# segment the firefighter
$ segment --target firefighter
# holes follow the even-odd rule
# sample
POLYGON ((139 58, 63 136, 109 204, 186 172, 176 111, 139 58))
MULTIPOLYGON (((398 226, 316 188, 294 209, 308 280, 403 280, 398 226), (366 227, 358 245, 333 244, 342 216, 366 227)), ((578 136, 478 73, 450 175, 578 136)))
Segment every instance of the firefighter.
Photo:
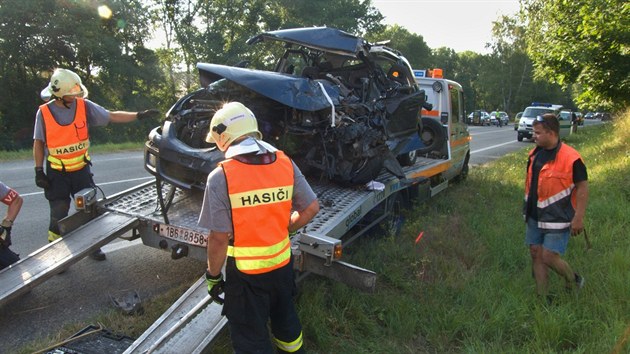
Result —
POLYGON ((5 268, 19 260, 19 255, 8 248, 11 244, 11 233, 13 224, 20 211, 23 201, 22 197, 14 190, 9 187, 0 180, 0 201, 9 207, 8 208, 5 216, 0 224, 0 270, 5 268))
MULTIPOLYGON (((87 99, 88 91, 77 74, 67 69, 56 69, 51 77, 49 85, 41 91, 41 98, 48 102, 40 106, 35 119, 33 151, 35 166, 35 180, 38 187, 43 188, 50 207, 50 220, 48 232, 48 241, 53 242, 61 237, 58 222, 69 214, 70 197, 82 189, 94 186, 90 167, 91 163, 88 151, 90 144, 88 127, 106 125, 110 122, 124 123, 158 116, 158 110, 148 110, 140 112, 110 111, 87 99)), ((89 255, 96 260, 105 260, 106 255, 98 249, 89 255)))
POLYGON ((289 235, 308 223, 320 211, 316 196, 298 168, 284 153, 263 141, 254 114, 240 102, 226 103, 212 118, 206 141, 215 144, 225 155, 226 159, 215 168, 208 177, 199 221, 199 225, 209 230, 207 250, 208 258, 206 277, 209 294, 213 301, 224 305, 222 314, 227 317, 233 348, 236 353, 274 353, 273 346, 269 337, 267 323, 270 319, 273 343, 279 352, 303 353, 301 325, 293 304, 293 297, 296 291, 292 262, 289 235), (224 263, 226 277, 224 282, 222 270, 224 263))

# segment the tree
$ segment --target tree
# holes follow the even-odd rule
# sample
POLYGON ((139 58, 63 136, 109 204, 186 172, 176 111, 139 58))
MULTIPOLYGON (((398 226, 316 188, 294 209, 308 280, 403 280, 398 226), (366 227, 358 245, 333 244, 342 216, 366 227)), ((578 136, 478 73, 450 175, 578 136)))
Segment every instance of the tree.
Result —
MULTIPOLYGON (((35 113, 42 101, 38 94, 45 87, 54 68, 61 67, 76 71, 90 91, 90 97, 108 108, 134 110, 156 102, 152 88, 160 85, 162 81, 158 70, 153 69, 157 62, 152 52, 142 46, 149 34, 147 12, 139 0, 112 0, 99 3, 87 2, 35 0, 28 1, 5 0, 0 4, 0 78, 3 82, 0 92, 3 98, 0 102, 1 147, 5 149, 26 148, 32 145, 32 131, 35 113), (107 6, 102 9, 111 11, 109 16, 105 10, 99 15, 99 6, 107 6)), ((147 135, 134 129, 118 135, 126 137, 147 135)))
POLYGON ((371 0, 277 0, 270 2, 281 15, 277 28, 269 27, 273 29, 312 26, 324 26, 335 27, 360 36, 364 36, 370 33, 377 33, 382 31, 384 27, 382 23, 384 17, 376 8, 371 5, 371 0))
POLYGON ((534 64, 536 77, 545 79, 558 84, 567 90, 575 83, 582 88, 575 92, 578 105, 582 108, 623 108, 630 104, 630 31, 630 6, 626 0, 526 0, 522 7, 528 23, 526 35, 529 55, 534 64))
POLYGON ((516 100, 524 90, 525 86, 531 77, 532 71, 532 64, 526 53, 525 30, 524 26, 519 22, 517 17, 501 16, 497 21, 493 22, 493 30, 492 28, 493 41, 488 46, 493 49, 490 58, 492 68, 489 74, 495 83, 492 87, 494 92, 490 92, 490 96, 495 98, 491 104, 495 107, 513 114, 522 109, 523 103, 515 104, 516 100))
POLYGON ((389 40, 390 42, 388 46, 401 52, 411 64, 412 68, 416 69, 427 68, 431 52, 431 51, 421 35, 411 33, 406 29, 397 25, 384 27, 384 30, 377 33, 370 33, 365 38, 372 42, 384 41, 389 40))
POLYGON ((198 62, 206 62, 233 65, 243 60, 249 60, 251 66, 260 68, 271 65, 269 58, 274 50, 265 45, 250 47, 246 44, 247 39, 261 32, 287 28, 315 26, 327 26, 336 27, 354 34, 361 34, 373 31, 380 31, 384 27, 381 23, 383 16, 372 6, 370 1, 346 0, 321 0, 313 1, 297 0, 217 0, 213 1, 197 0, 154 0, 165 31, 168 45, 181 48, 186 69, 189 73, 198 62))

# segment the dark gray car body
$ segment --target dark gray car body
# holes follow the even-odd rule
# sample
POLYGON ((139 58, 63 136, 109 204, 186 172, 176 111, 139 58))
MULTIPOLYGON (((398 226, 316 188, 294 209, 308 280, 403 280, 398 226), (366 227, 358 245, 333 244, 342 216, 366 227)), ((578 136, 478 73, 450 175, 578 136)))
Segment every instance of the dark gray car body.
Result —
POLYGON ((399 52, 380 44, 371 44, 363 39, 333 28, 313 27, 266 32, 251 38, 248 43, 253 44, 265 41, 277 41, 285 47, 284 53, 277 61, 274 71, 268 71, 206 63, 197 64, 202 88, 183 97, 171 108, 163 125, 152 130, 145 146, 145 169, 160 179, 181 188, 204 188, 207 176, 225 156, 215 147, 204 142, 213 113, 225 102, 238 101, 249 107, 257 117, 259 128, 265 140, 285 151, 298 165, 305 175, 349 184, 364 183, 374 178, 385 168, 395 175, 402 176, 402 169, 397 157, 406 155, 411 140, 417 140, 420 127, 419 113, 421 105, 426 105, 424 91, 419 89, 407 60, 399 52))

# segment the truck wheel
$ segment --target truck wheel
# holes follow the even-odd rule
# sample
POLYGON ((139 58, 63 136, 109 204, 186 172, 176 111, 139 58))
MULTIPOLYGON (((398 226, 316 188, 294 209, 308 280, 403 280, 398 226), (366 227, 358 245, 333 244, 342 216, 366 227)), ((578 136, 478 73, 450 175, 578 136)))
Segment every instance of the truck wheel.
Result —
POLYGON ((461 170, 459 174, 453 178, 453 182, 457 183, 461 182, 467 179, 469 172, 469 162, 470 154, 468 153, 466 157, 463 165, 461 170))
POLYGON ((517 133, 517 140, 520 142, 524 141, 523 140, 523 135, 519 133, 518 135, 517 133))
POLYGON ((425 145, 425 147, 417 150, 417 154, 423 155, 428 154, 434 151, 441 152, 443 149, 446 142, 446 131, 442 125, 439 121, 433 118, 423 117, 422 120, 422 130, 420 133, 420 138, 421 142, 425 145))

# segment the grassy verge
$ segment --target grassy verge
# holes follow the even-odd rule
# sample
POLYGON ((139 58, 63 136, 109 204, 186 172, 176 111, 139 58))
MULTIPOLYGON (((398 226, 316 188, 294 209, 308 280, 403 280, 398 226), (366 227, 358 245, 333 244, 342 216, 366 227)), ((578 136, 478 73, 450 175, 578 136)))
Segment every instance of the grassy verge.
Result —
MULTIPOLYGON (((569 137, 568 142, 582 153, 589 170, 590 198, 586 222, 593 249, 587 252, 583 236, 571 239, 566 260, 586 278, 586 287, 578 294, 564 292, 562 281, 556 276, 551 277, 551 291, 557 294, 557 302, 549 307, 535 296, 528 251, 524 244, 524 225, 521 215, 526 149, 509 155, 492 164, 473 169, 467 181, 448 189, 432 200, 415 206, 406 213, 407 222, 401 234, 366 237, 345 251, 347 261, 378 272, 376 294, 364 294, 332 281, 313 276, 301 284, 298 305, 308 351, 312 353, 514 353, 539 352, 615 353, 628 352, 630 345, 624 343, 630 329, 630 272, 630 241, 627 237, 630 220, 630 119, 630 111, 613 124, 581 130, 579 134, 569 137), (416 244, 415 240, 422 230, 425 236, 416 244)), ((129 317, 111 311, 89 322, 74 325, 44 343, 30 344, 25 353, 51 344, 92 323, 100 322, 110 330, 137 337, 184 291, 183 287, 161 297, 143 302, 146 315, 129 317)), ((214 354, 232 352, 225 333, 213 349, 214 354)))
POLYGON ((571 352, 588 353, 614 352, 623 347, 624 334, 630 325, 630 272, 630 241, 627 237, 630 224, 630 183, 627 177, 630 169, 630 112, 614 124, 582 130, 567 140, 580 151, 589 169, 590 197, 586 223, 593 249, 586 252, 584 236, 571 239, 566 257, 569 263, 586 278, 586 287, 578 294, 564 292, 562 280, 556 276, 550 277, 551 291, 557 294, 555 305, 547 306, 535 296, 529 253, 524 244, 524 223, 521 216, 526 149, 509 155, 492 164, 472 170, 466 183, 452 187, 436 198, 409 211, 407 224, 401 235, 366 239, 352 247, 349 262, 374 270, 379 274, 376 294, 359 293, 340 284, 320 278, 307 281, 300 292, 299 307, 308 348, 319 353, 426 353, 463 352, 476 353, 571 352), (414 240, 422 230, 425 235, 417 245, 414 240))
MULTIPOLYGON (((90 154, 108 153, 115 152, 127 151, 142 150, 145 142, 128 142, 126 143, 116 143, 98 144, 90 146, 90 154)), ((33 153, 31 149, 23 149, 25 150, 9 151, 0 151, 0 162, 10 161, 14 160, 33 159, 33 153)))

